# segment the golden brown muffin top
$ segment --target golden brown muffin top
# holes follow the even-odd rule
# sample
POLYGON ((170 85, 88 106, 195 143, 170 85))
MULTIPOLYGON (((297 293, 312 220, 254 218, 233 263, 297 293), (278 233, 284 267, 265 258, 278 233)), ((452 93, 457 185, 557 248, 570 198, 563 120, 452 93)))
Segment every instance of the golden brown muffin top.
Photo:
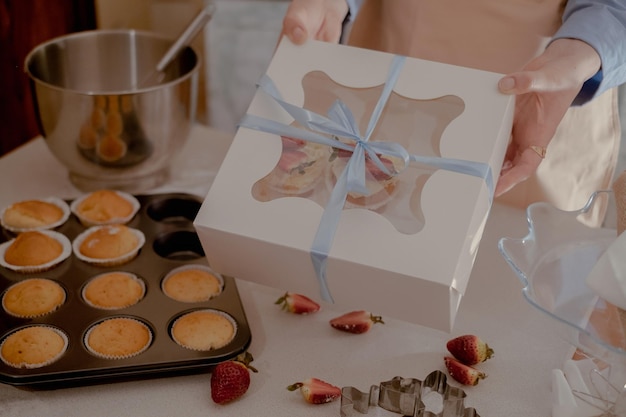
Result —
POLYGON ((57 331, 44 326, 31 326, 17 331, 7 337, 2 345, 1 354, 3 360, 15 367, 36 367, 45 365, 58 358, 65 349, 67 345, 67 340, 57 331))
POLYGON ((10 314, 21 317, 34 317, 46 314, 53 311, 65 301, 65 292, 59 284, 51 280, 42 278, 31 278, 17 283, 11 286, 5 293, 2 299, 2 304, 5 310, 10 314))
POLYGON ((176 342, 185 347, 194 350, 204 351, 221 348, 230 342, 234 337, 236 330, 233 322, 224 315, 216 312, 205 310, 201 310, 188 313, 176 320, 172 328, 172 336, 176 342))
POLYGON ((84 289, 83 294, 86 301, 95 307, 106 309, 123 308, 134 304, 140 300, 144 295, 145 289, 140 280, 132 274, 126 272, 114 271, 97 276, 88 282, 84 289))
POLYGON ((134 319, 121 317, 117 318, 108 319, 94 326, 88 333, 86 341, 89 348, 97 354, 104 356, 113 358, 118 357, 126 357, 141 352, 150 344, 151 338, 151 334, 149 328, 144 324, 134 319))
POLYGON ((58 221, 62 218, 64 213, 62 209, 55 204, 49 202, 38 200, 26 200, 12 204, 6 209, 3 216, 3 222, 7 225, 16 228, 25 229, 39 227, 44 227, 52 224, 58 221))
POLYGON ((207 300, 221 292, 221 282, 215 275, 203 269, 197 268, 189 268, 170 274, 163 283, 163 290, 166 295, 178 301, 185 302, 199 302, 207 300))
POLYGON ((95 230, 87 236, 81 244, 79 249, 81 254, 87 257, 95 259, 114 259, 130 253, 137 249, 139 242, 138 237, 133 233, 131 229, 124 225, 112 225, 110 226, 102 226, 95 230))
POLYGON ((56 239, 43 233, 35 231, 27 231, 19 234, 7 248, 4 256, 6 263, 17 266, 35 266, 42 265, 55 260, 63 253, 63 245, 56 239))
POLYGON ((114 219, 121 218, 125 218, 131 215, 133 211, 133 204, 113 190, 99 190, 91 193, 77 206, 76 211, 82 217, 91 221, 98 222, 105 222, 114 219))

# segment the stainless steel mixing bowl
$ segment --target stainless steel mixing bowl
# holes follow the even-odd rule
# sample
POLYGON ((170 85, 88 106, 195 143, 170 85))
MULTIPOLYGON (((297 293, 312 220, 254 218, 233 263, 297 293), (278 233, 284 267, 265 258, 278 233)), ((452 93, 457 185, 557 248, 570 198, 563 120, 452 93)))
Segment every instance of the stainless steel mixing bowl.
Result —
POLYGON ((40 130, 49 148, 55 156, 69 171, 71 181, 81 190, 87 191, 103 188, 112 188, 138 193, 159 185, 167 179, 171 161, 187 140, 194 121, 197 97, 199 59, 191 47, 185 48, 166 68, 157 85, 146 84, 160 59, 174 41, 154 33, 131 30, 95 30, 72 34, 53 39, 35 47, 26 57, 25 70, 30 79, 40 130))

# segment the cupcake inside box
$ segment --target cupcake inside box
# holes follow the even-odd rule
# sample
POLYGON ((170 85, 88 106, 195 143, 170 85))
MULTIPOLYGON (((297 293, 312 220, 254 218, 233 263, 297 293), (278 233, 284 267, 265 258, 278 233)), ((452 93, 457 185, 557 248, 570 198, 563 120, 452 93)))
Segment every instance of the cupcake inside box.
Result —
MULTIPOLYGON (((47 337, 53 341, 54 351, 21 356, 17 364, 0 354, 0 382, 20 386, 45 389, 122 380, 210 371, 215 364, 236 356, 247 349, 251 340, 251 334, 235 281, 232 277, 222 276, 211 270, 192 223, 202 203, 196 196, 180 193, 166 194, 134 196, 139 203, 139 210, 125 226, 143 232, 145 241, 134 258, 116 265, 91 263, 77 257, 74 251, 69 257, 51 268, 39 272, 17 271, 0 265, 0 295, 3 300, 0 312, 0 350, 21 349, 21 344, 34 337, 34 344, 48 345, 36 337, 47 337), (191 347, 177 340, 173 333, 173 326, 180 318, 196 313, 217 318, 223 329, 213 330, 209 327, 193 329, 210 344, 191 347), (45 302, 25 305, 19 300, 35 293, 45 293, 45 302), (118 341, 108 333, 123 334, 118 341), (185 292, 194 292, 194 297, 185 296, 185 292)), ((76 215, 71 215, 64 223, 53 229, 72 242, 92 226, 83 224, 76 215)), ((5 245, 17 236, 14 231, 3 228, 0 243, 5 245)))

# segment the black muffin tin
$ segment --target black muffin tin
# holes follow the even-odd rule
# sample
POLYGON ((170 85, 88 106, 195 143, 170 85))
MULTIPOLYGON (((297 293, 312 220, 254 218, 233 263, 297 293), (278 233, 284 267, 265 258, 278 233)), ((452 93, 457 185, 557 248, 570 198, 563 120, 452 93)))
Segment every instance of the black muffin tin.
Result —
MULTIPOLYGON (((72 256, 51 270, 30 274, 18 273, 0 266, 0 296, 10 285, 27 278, 40 277, 57 281, 66 291, 66 302, 55 311, 44 316, 32 319, 14 318, 0 307, 0 341, 19 328, 35 324, 51 325, 64 331, 69 339, 69 345, 62 357, 51 364, 36 369, 17 369, 0 361, 0 382, 28 388, 46 389, 151 377, 177 375, 210 371, 215 364, 234 357, 246 350, 251 342, 251 334, 235 280, 225 275, 223 292, 209 301, 194 303, 183 303, 167 297, 161 290, 161 281, 169 271, 179 266, 191 264, 208 265, 204 252, 193 225, 193 221, 202 203, 196 196, 182 193, 163 194, 135 196, 141 204, 140 212, 126 225, 141 230, 145 234, 146 242, 136 258, 125 264, 112 267, 99 267, 88 264, 72 256), (119 316, 139 319, 150 327, 154 337, 150 347, 139 355, 124 359, 101 359, 89 353, 83 343, 84 334, 90 326, 106 318, 119 316), (229 314, 238 325, 234 339, 225 347, 208 351, 192 351, 177 344, 170 336, 170 327, 174 320, 182 314, 199 309, 214 309, 229 314), (102 310, 89 306, 81 297, 83 285, 95 275, 115 270, 133 272, 146 283, 146 294, 138 304, 119 310, 102 310)), ((55 229, 72 240, 86 228, 72 215, 65 224, 55 229)), ((13 234, 3 229, 0 243, 13 238, 13 234)))

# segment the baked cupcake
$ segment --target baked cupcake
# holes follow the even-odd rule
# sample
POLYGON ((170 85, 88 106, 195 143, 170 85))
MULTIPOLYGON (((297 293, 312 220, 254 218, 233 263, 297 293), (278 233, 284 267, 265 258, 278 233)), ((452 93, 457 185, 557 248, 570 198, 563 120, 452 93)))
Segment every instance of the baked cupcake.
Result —
POLYGON ((281 136, 282 150, 280 158, 275 168, 262 180, 273 190, 282 194, 293 196, 306 194, 313 190, 323 176, 328 160, 328 152, 326 146, 315 143, 293 138, 281 136))
POLYGON ((60 358, 66 350, 68 345, 68 338, 62 331, 51 326, 43 325, 32 325, 34 326, 25 327, 13 332, 3 339, 0 345, 0 359, 6 364, 15 368, 25 368, 29 369, 38 368, 51 364, 60 358))
POLYGON ((140 204, 135 197, 125 192, 113 190, 104 189, 89 193, 75 200, 71 203, 70 208, 82 224, 88 226, 112 224, 126 224, 132 219, 140 208, 140 204))
MULTIPOLYGON (((363 194, 355 192, 347 193, 345 208, 364 208, 374 210, 381 208, 392 199, 397 188, 398 182, 398 170, 395 165, 400 163, 399 158, 380 156, 378 157, 390 173, 388 174, 378 167, 374 161, 366 156, 365 164, 366 172, 365 176, 366 184, 369 194, 363 194)), ((327 186, 332 190, 335 186, 337 179, 343 172, 352 154, 338 149, 337 156, 333 161, 327 173, 327 186)))
POLYGON ((5 267, 18 272, 29 273, 37 272, 47 270, 57 265, 66 259, 71 255, 71 244, 67 238, 62 234, 57 232, 46 230, 40 231, 31 231, 18 234, 17 237, 0 245, 0 264, 5 267))
POLYGON ((152 333, 149 327, 144 323, 136 319, 125 317, 116 317, 104 320, 90 327, 85 335, 84 343, 89 352, 101 358, 108 359, 121 359, 135 356, 143 352, 150 346, 152 339, 152 333))
POLYGON ((49 279, 41 278, 32 278, 21 281, 10 286, 5 292, 2 298, 2 308, 9 314, 16 317, 25 318, 32 318, 42 316, 50 313, 54 311, 65 302, 66 296, 65 290, 56 282, 49 279))
POLYGON ((25 200, 14 203, 4 209, 0 217, 0 221, 3 227, 8 230, 15 233, 19 233, 27 231, 52 229, 61 225, 69 218, 70 210, 67 204, 60 199, 51 197, 46 199, 25 200))
POLYGON ((206 266, 200 265, 186 265, 177 268, 169 272, 162 281, 162 291, 169 297, 177 301, 190 303, 207 301, 221 293, 224 282, 222 276, 206 266))
POLYGON ((82 296, 86 303, 95 308, 107 310, 126 308, 139 302, 145 296, 145 285, 143 281, 134 274, 128 272, 116 271, 98 275, 87 282, 82 291, 82 296))
POLYGON ((199 310, 184 314, 174 321, 171 328, 171 336, 173 340, 181 346, 191 350, 202 351, 208 351, 214 349, 218 349, 225 346, 233 340, 237 330, 235 321, 230 316, 223 312, 210 309, 205 310, 199 310))
POLYGON ((145 242, 145 236, 140 230, 128 227, 124 225, 119 224, 117 225, 93 226, 85 231, 75 238, 73 245, 74 254, 80 259, 89 263, 101 266, 109 266, 120 265, 129 261, 136 257, 140 249, 145 242))

